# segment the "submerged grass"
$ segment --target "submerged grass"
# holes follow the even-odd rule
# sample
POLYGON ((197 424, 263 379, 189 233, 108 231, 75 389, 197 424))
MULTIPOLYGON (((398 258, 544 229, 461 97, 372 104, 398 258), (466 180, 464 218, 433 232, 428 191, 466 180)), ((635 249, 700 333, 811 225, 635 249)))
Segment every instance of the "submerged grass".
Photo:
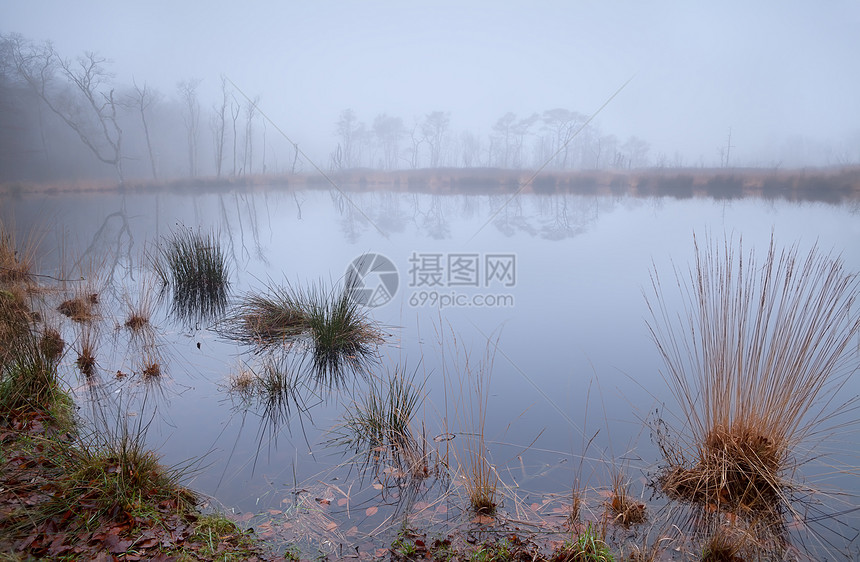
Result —
POLYGON ((226 255, 216 234, 211 232, 205 233, 188 228, 181 227, 162 240, 152 261, 154 272, 161 282, 164 289, 170 288, 172 292, 172 311, 182 320, 192 322, 210 319, 219 316, 226 308, 229 286, 229 269, 226 255))
POLYGON ((779 251, 772 237, 765 259, 759 262, 754 252, 744 255, 742 241, 709 242, 703 249, 694 238, 695 264, 686 276, 676 270, 676 282, 686 300, 683 315, 666 309, 663 287, 656 271, 652 273, 652 295, 646 298, 652 315, 648 326, 666 365, 665 376, 689 426, 689 433, 681 443, 661 444, 668 466, 661 479, 662 488, 672 497, 699 504, 714 512, 726 512, 752 520, 769 519, 777 529, 785 513, 794 510, 790 500, 798 445, 824 429, 822 425, 834 413, 826 408, 851 370, 850 346, 860 332, 860 315, 857 308, 858 275, 846 272, 839 258, 820 253, 814 245, 805 256, 794 246, 779 251))
POLYGON ((413 428, 416 415, 424 400, 424 382, 416 382, 417 369, 408 375, 404 367, 398 365, 384 377, 372 380, 366 394, 346 409, 343 424, 335 431, 339 435, 332 440, 332 444, 346 447, 367 458, 367 462, 375 464, 388 457, 404 468, 405 474, 422 475, 428 472, 423 443, 423 435, 416 438, 413 428))

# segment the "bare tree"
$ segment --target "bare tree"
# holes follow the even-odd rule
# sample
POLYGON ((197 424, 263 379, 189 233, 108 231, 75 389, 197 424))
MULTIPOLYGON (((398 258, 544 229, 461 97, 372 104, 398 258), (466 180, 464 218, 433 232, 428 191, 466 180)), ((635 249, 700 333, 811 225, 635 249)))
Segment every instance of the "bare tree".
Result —
POLYGON ((626 158, 626 163, 628 168, 641 168, 648 165, 648 153, 650 149, 649 143, 635 136, 631 136, 620 148, 626 158))
POLYGON ((450 113, 438 111, 434 111, 426 116, 422 126, 422 132, 427 143, 430 149, 430 166, 433 168, 440 166, 444 137, 450 123, 450 113))
POLYGON ((420 131, 420 125, 416 117, 413 123, 412 127, 410 130, 410 138, 411 146, 409 149, 409 162, 411 170, 419 167, 421 152, 421 146, 426 140, 424 135, 420 131))
POLYGON ((238 139, 237 128, 237 123, 241 108, 241 106, 238 101, 234 97, 230 103, 230 107, 232 126, 232 175, 236 177, 237 171, 237 143, 238 139))
POLYGON ((510 130, 513 139, 512 164, 515 168, 522 168, 525 164, 525 158, 524 149, 526 142, 526 137, 531 134, 531 128, 538 120, 539 116, 535 113, 530 116, 521 119, 514 123, 510 130))
POLYGON ((160 97, 158 93, 149 88, 145 81, 141 88, 136 82, 133 82, 134 90, 130 97, 130 106, 134 107, 139 113, 144 131, 152 175, 154 180, 158 179, 156 162, 152 145, 149 127, 147 117, 147 112, 151 106, 157 102, 160 97))
POLYGON ((252 100, 248 99, 245 108, 245 131, 244 140, 243 169, 244 173, 248 174, 252 173, 253 165, 253 123, 256 116, 257 108, 261 97, 258 95, 252 100))
POLYGON ((480 165, 481 139, 477 136, 470 132, 466 131, 461 134, 462 156, 462 162, 464 167, 471 167, 475 165, 480 165))
POLYGON ((380 114, 375 118, 373 126, 374 132, 383 150, 383 158, 382 167, 386 169, 393 169, 397 167, 399 156, 399 142, 405 131, 402 119, 398 117, 391 117, 386 114, 380 114))
POLYGON ((569 167, 569 145, 580 126, 587 118, 576 112, 561 108, 544 111, 542 117, 543 129, 550 134, 549 153, 554 154, 558 153, 556 159, 555 166, 563 169, 569 167))
POLYGON ((216 177, 221 178, 224 153, 225 138, 227 121, 227 107, 230 100, 230 94, 227 83, 226 77, 221 75, 221 102, 213 108, 214 112, 212 118, 212 130, 214 139, 215 159, 216 177))
POLYGON ((18 73, 52 112, 77 134, 82 143, 90 150, 99 161, 114 167, 120 183, 124 182, 122 163, 122 130, 117 120, 117 107, 119 103, 110 82, 111 74, 103 67, 108 61, 92 52, 86 52, 73 62, 58 55, 49 41, 37 46, 19 36, 12 36, 11 55, 18 73), (52 88, 52 81, 58 76, 65 81, 64 87, 52 88))
POLYGON ((494 135, 493 141, 495 150, 497 153, 496 160, 497 164, 503 167, 508 167, 511 159, 511 152, 513 141, 513 128, 517 119, 515 113, 509 112, 500 118, 493 127, 494 135))
POLYGON ((341 113, 337 122, 337 133, 340 138, 340 142, 341 150, 340 159, 344 168, 352 168, 357 165, 356 154, 358 150, 357 142, 364 125, 358 122, 355 112, 351 109, 345 109, 341 113))
POLYGON ((191 79, 180 82, 177 86, 178 91, 183 104, 183 120, 185 124, 186 131, 189 165, 189 174, 193 177, 197 175, 198 169, 197 154, 198 148, 199 126, 200 108, 197 93, 197 89, 201 81, 200 79, 191 79))

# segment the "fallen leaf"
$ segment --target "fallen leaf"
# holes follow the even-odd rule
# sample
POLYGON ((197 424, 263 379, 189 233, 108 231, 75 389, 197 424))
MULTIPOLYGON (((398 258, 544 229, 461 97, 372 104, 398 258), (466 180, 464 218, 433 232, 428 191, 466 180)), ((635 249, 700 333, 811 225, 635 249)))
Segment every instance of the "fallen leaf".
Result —
POLYGON ((358 527, 356 526, 352 526, 346 533, 347 538, 348 537, 352 537, 358 534, 358 527))
POLYGON ((271 515, 278 515, 283 513, 284 512, 280 510, 270 509, 269 508, 268 513, 271 515))
POLYGON ((105 537, 104 543, 110 553, 115 554, 125 553, 132 544, 132 540, 120 539, 117 534, 111 533, 105 537))
POLYGON ((246 522, 253 518, 254 514, 249 512, 240 515, 235 519, 240 522, 246 522))
POLYGON ((348 502, 348 499, 346 498, 341 498, 337 500, 337 505, 341 507, 345 506, 348 502))
POLYGON ((365 514, 368 516, 372 516, 376 514, 378 512, 378 508, 374 506, 370 507, 365 510, 365 514))
POLYGON ((489 516, 482 515, 478 515, 472 520, 472 524, 473 523, 484 526, 494 524, 494 518, 489 516))
POLYGON ((147 538, 136 545, 136 548, 141 549, 146 549, 150 548, 154 546, 158 543, 158 539, 154 537, 150 538, 147 538))
POLYGON ((383 485, 380 483, 377 482, 373 484, 372 487, 377 490, 381 490, 383 489, 383 485))
POLYGON ((327 498, 315 498, 315 501, 322 505, 328 505, 331 503, 331 499, 327 498))
POLYGON ((330 532, 335 530, 338 526, 339 525, 335 522, 330 522, 330 523, 326 525, 325 529, 330 532))
POLYGON ((446 505, 442 504, 441 504, 436 507, 435 512, 438 514, 443 514, 447 513, 448 509, 446 505))

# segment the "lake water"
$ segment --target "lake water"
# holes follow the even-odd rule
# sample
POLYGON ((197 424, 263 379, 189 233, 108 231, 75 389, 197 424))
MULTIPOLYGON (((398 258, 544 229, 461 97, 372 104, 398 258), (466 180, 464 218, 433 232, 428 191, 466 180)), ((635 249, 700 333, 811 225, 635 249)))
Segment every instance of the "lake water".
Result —
MULTIPOLYGON (((233 298, 276 283, 338 285, 352 261, 367 252, 387 257, 397 274, 364 279, 370 288, 398 286, 388 302, 366 309, 387 335, 374 374, 381 375, 401 365, 425 383, 425 398, 413 429, 427 436, 435 462, 446 460, 453 469, 463 461, 477 402, 470 368, 489 355, 484 433, 488 456, 500 480, 501 513, 525 528, 555 536, 576 477, 593 490, 586 507, 598 515, 613 473, 622 468, 631 482, 631 492, 646 499, 657 514, 663 505, 647 486, 662 460, 649 429, 661 419, 678 428, 680 411, 660 373, 663 364, 645 326, 648 310, 643 296, 654 268, 669 279, 674 265, 686 271, 693 257, 693 235, 732 236, 764 255, 772 233, 779 246, 798 244, 802 252, 812 245, 841 254, 848 271, 860 272, 860 206, 750 199, 648 198, 567 194, 503 196, 310 190, 295 191, 274 187, 247 192, 27 196, 2 201, 2 219, 22 232, 36 227, 41 237, 39 273, 68 278, 96 277, 100 294, 99 409, 88 402, 94 391, 74 368, 74 353, 67 353, 62 375, 76 390, 84 415, 97 410, 130 413, 131 423, 151 422, 146 437, 168 465, 198 459, 190 485, 275 542, 296 540, 312 551, 369 553, 390 543, 404 521, 423 529, 465 529, 471 525, 462 484, 458 477, 431 477, 409 485, 397 486, 397 474, 383 466, 362 470, 363 458, 328 444, 346 409, 366 392, 367 382, 358 377, 337 388, 306 387, 278 423, 227 390, 229 377, 244 367, 258 370, 263 357, 217 335, 204 323, 192 327, 173 320, 162 305, 154 318, 164 379, 155 387, 139 381, 140 352, 121 328, 125 307, 147 277, 147 249, 180 226, 216 230, 229 255, 233 298)), ((857 432, 839 432, 817 446, 833 459, 857 467, 857 432)), ((829 487, 856 494, 856 476, 828 475, 825 465, 813 463, 800 468, 829 487)), ((820 526, 839 549, 856 548, 853 537, 827 519, 820 526)), ((73 349, 80 330, 63 318, 63 334, 73 349)), ((838 393, 845 400, 860 394, 856 375, 838 393)), ((860 527, 856 512, 837 517, 848 529, 860 527)), ((669 526, 654 514, 651 527, 669 526)), ((665 294, 670 309, 677 290, 665 294)), ((856 366, 860 343, 850 352, 856 366)))

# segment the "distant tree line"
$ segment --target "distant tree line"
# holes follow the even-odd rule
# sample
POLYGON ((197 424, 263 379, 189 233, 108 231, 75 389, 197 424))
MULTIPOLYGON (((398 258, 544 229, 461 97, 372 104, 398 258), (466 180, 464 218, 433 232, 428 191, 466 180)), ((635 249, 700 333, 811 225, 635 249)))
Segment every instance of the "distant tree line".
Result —
MULTIPOLYGON (((200 176, 233 177, 254 174, 279 174, 309 171, 316 167, 336 171, 364 168, 391 170, 447 167, 470 168, 615 170, 651 167, 681 167, 688 165, 680 155, 652 154, 649 143, 635 136, 624 139, 602 132, 587 115, 563 107, 523 116, 505 112, 486 133, 453 130, 450 112, 434 111, 409 120, 383 113, 365 122, 351 109, 342 110, 334 125, 334 150, 311 166, 301 161, 299 145, 277 135, 268 135, 267 122, 259 112, 260 96, 249 99, 235 91, 226 77, 220 77, 215 102, 209 105, 201 101, 199 78, 180 81, 172 92, 160 92, 145 81, 118 85, 108 59, 90 51, 69 59, 49 42, 34 42, 18 34, 0 34, 0 181, 53 181, 103 179, 161 180, 200 176)), ((860 155, 847 152, 826 155, 830 163, 854 163, 860 155)), ((720 166, 729 166, 730 136, 728 144, 714 148, 720 155, 720 166)), ((706 166, 703 158, 693 166, 706 166)))
POLYGON ((354 111, 348 108, 341 113, 336 124, 337 146, 331 157, 331 168, 336 169, 349 169, 361 167, 388 169, 414 169, 426 167, 464 167, 525 168, 578 169, 639 168, 649 166, 649 144, 636 136, 621 141, 614 135, 602 133, 594 123, 590 123, 587 115, 563 108, 556 108, 524 117, 508 112, 497 120, 488 135, 482 136, 469 131, 455 132, 450 127, 450 112, 433 111, 407 125, 402 118, 381 114, 376 116, 370 126, 359 120, 354 111))

